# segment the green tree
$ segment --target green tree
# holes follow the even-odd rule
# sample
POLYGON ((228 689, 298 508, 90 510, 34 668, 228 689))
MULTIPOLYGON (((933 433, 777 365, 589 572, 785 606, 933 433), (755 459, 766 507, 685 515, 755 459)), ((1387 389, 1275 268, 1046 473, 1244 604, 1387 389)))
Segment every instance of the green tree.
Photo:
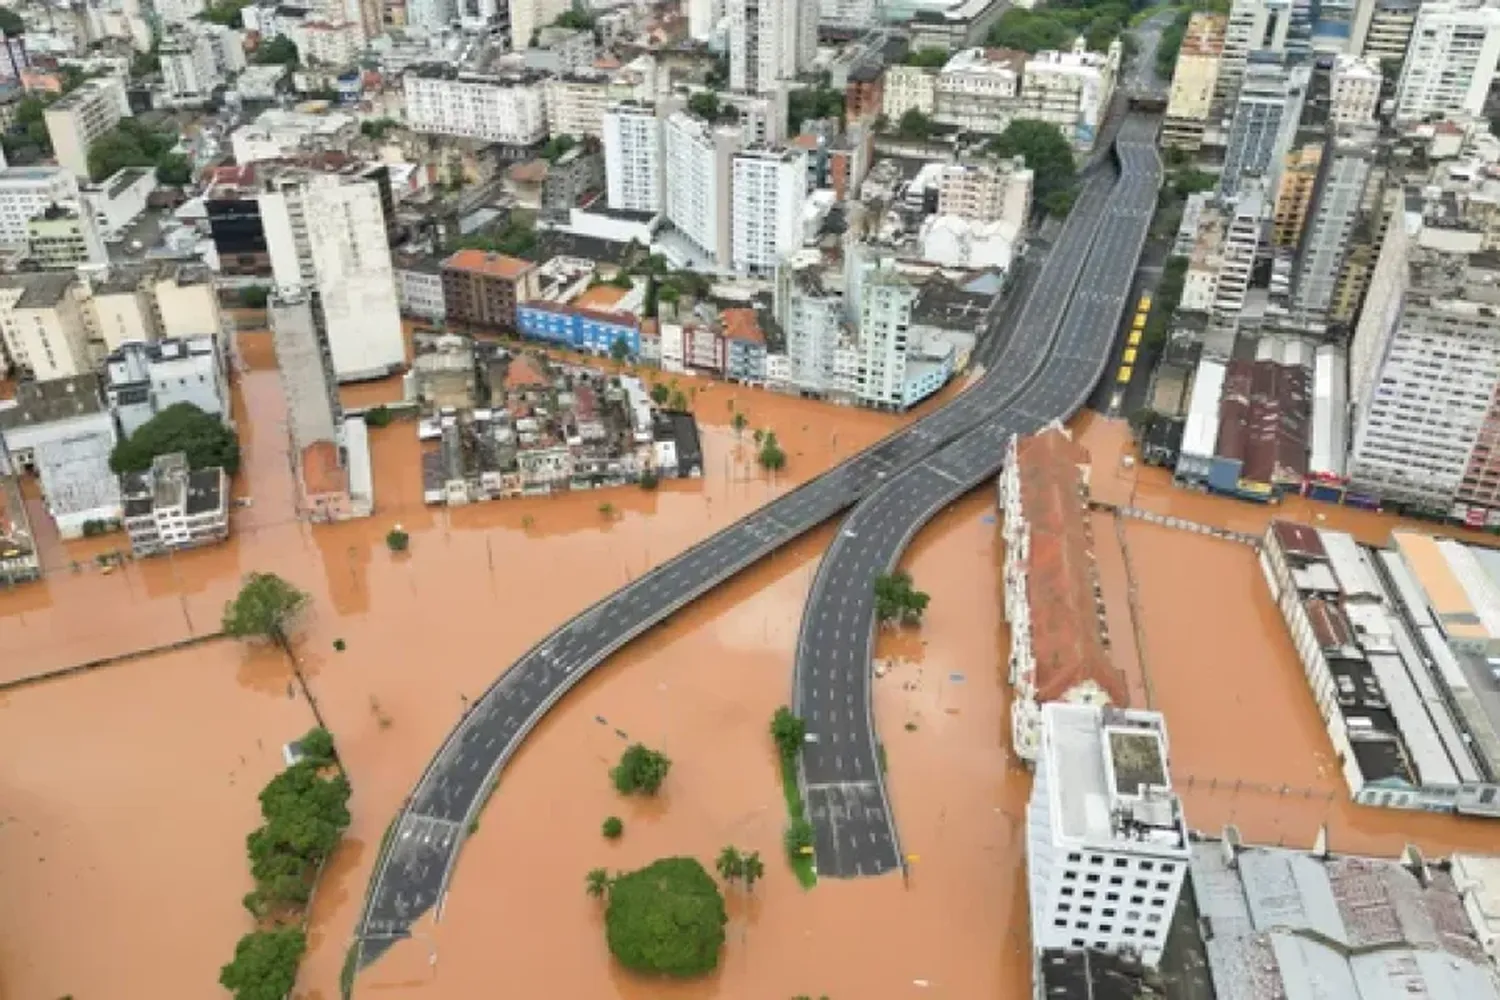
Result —
POLYGON ((740 877, 743 881, 747 892, 752 892, 754 884, 764 876, 765 868, 758 851, 753 851, 744 855, 742 859, 742 869, 740 877))
POLYGON ((732 845, 727 845, 721 851, 716 859, 715 866, 721 878, 727 883, 731 884, 742 877, 744 869, 744 860, 739 850, 732 845))
POLYGON ((387 533, 386 540, 388 548, 391 552, 404 552, 408 550, 410 541, 410 534, 398 526, 393 528, 387 533))
POLYGON ((568 133, 554 135, 545 143, 540 152, 541 157, 550 162, 556 162, 567 152, 576 146, 578 142, 576 138, 568 133))
POLYGON ((605 838, 613 840, 619 838, 623 832, 623 822, 618 816, 610 816, 603 821, 602 828, 602 833, 605 838))
POLYGON ((659 476, 655 471, 648 469, 641 474, 639 481, 639 485, 643 490, 650 491, 657 489, 659 485, 659 476))
POLYGON ((748 419, 744 413, 740 412, 736 412, 733 416, 731 421, 732 427, 737 437, 741 434, 743 430, 748 424, 748 419))
POLYGON ((786 461, 786 455, 773 432, 767 431, 760 442, 760 447, 757 457, 759 464, 769 471, 774 472, 784 468, 786 461))
POLYGON ((690 113, 711 122, 717 122, 721 112, 721 105, 719 97, 714 91, 708 90, 694 93, 688 99, 687 108, 690 113))
POLYGON ((874 587, 876 618, 882 622, 897 620, 902 624, 919 624, 929 601, 929 595, 913 588, 911 575, 903 571, 897 571, 877 577, 874 587))
POLYGON ((623 753, 619 763, 609 774, 617 790, 624 795, 639 792, 649 795, 656 794, 671 768, 671 761, 665 754, 648 748, 639 743, 631 744, 623 753))
POLYGON ((305 934, 298 928, 281 928, 274 930, 256 931, 242 937, 236 946, 234 959, 221 968, 219 982, 239 1000, 281 1000, 289 995, 295 983, 297 967, 306 947, 305 934))
POLYGON ((321 727, 314 727, 296 741, 301 753, 305 759, 318 766, 325 766, 335 761, 335 750, 332 735, 321 727))
POLYGON ((1004 157, 1021 156, 1034 175, 1034 196, 1039 203, 1046 204, 1046 200, 1053 192, 1072 188, 1076 177, 1076 166, 1070 145, 1056 125, 1046 122, 1019 119, 1012 122, 1003 133, 991 141, 988 148, 992 153, 1004 157))
POLYGON ((265 638, 284 646, 288 641, 289 632, 297 616, 307 606, 309 596, 275 574, 254 572, 248 575, 236 598, 226 603, 221 626, 225 633, 234 638, 265 638))
POLYGON ((264 309, 269 301, 270 291, 266 286, 257 286, 244 287, 239 294, 239 301, 243 307, 251 309, 264 309))
POLYGON ((897 128, 897 133, 901 138, 923 141, 931 137, 934 127, 934 123, 932 119, 917 109, 910 109, 901 116, 897 128))
POLYGON ((361 123, 360 130, 362 134, 377 141, 381 140, 389 133, 397 128, 399 123, 394 119, 386 117, 368 120, 361 123))
POLYGON ((770 726, 770 732, 782 759, 788 761, 795 760, 804 744, 806 729, 804 720, 793 714, 787 706, 780 706, 775 711, 770 726))
POLYGON ((611 880, 605 868, 593 868, 586 874, 586 892, 591 898, 602 899, 610 892, 611 880))
POLYGON ((1016 49, 1030 53, 1046 50, 1067 49, 1076 37, 1076 31, 1053 14, 1051 9, 1043 11, 1018 8, 1010 8, 1002 14, 989 33, 988 40, 990 47, 1016 49))
POLYGON ((367 426, 378 428, 386 427, 393 421, 393 414, 387 405, 381 404, 365 412, 364 419, 367 426))
POLYGON ((291 39, 285 36, 281 36, 267 41, 263 41, 255 51, 254 62, 263 65, 277 64, 296 67, 299 62, 299 53, 296 45, 291 39))
POLYGON ((595 21, 593 15, 580 9, 572 8, 560 15, 553 23, 558 27, 580 30, 590 30, 594 27, 595 21))
POLYGON ((784 834, 784 844, 788 854, 794 858, 808 853, 814 845, 814 830, 810 822, 802 817, 794 817, 789 823, 784 834))
POLYGON ((0 32, 11 38, 19 36, 25 33, 25 23, 21 16, 12 9, 7 7, 0 7, 0 32))
POLYGON ((159 158, 156 164, 156 173, 158 182, 165 185, 174 186, 182 186, 191 182, 193 173, 191 161, 184 155, 172 153, 168 153, 159 158))
POLYGON ((133 434, 116 445, 110 457, 111 470, 118 473, 149 470, 154 457, 175 452, 184 452, 192 470, 221 466, 231 476, 238 470, 240 459, 239 443, 233 432, 214 417, 189 402, 172 404, 141 426, 133 434))
POLYGON ((90 146, 88 153, 88 166, 93 180, 100 181, 127 167, 154 166, 171 151, 177 139, 174 133, 152 129, 134 117, 123 118, 112 130, 103 135, 90 146))
POLYGON ((941 68, 951 57, 949 51, 943 48, 926 47, 911 50, 902 61, 905 65, 929 68, 941 68))
POLYGON ((605 919, 606 939, 612 955, 625 967, 637 972, 683 978, 707 974, 717 966, 727 920, 723 897, 715 881, 695 858, 672 857, 660 859, 644 868, 618 876, 611 884, 605 919))
POLYGON ((207 7, 199 16, 205 20, 237 29, 243 27, 241 11, 251 0, 221 0, 207 7))
POLYGON ((680 389, 673 389, 671 392, 668 409, 684 412, 689 410, 690 404, 688 396, 680 389))
POLYGON ((659 406, 665 406, 670 399, 672 390, 667 385, 657 382, 651 387, 650 394, 653 401, 659 406))
POLYGON ((620 337, 611 344, 610 353, 612 360, 622 364, 628 360, 631 354, 629 342, 624 338, 620 337))

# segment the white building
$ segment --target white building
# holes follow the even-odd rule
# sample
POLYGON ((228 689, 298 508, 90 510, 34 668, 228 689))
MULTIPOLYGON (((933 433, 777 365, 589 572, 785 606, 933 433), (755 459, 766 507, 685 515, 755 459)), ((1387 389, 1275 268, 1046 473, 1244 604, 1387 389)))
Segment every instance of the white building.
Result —
POLYGON ((1020 157, 1010 163, 948 164, 942 167, 937 179, 938 202, 937 214, 957 217, 978 222, 1002 221, 1010 224, 1016 233, 1025 233, 1031 209, 1034 175, 1020 157))
POLYGON ((1112 97, 1122 55, 1122 47, 1118 41, 1112 43, 1107 54, 1088 52, 1083 38, 1079 38, 1070 52, 1047 51, 1038 53, 1025 63, 1021 81, 1019 117, 1053 123, 1079 149, 1091 149, 1112 97))
POLYGON ((1232 0, 1227 22, 1216 86, 1216 99, 1228 109, 1234 106, 1250 52, 1258 51, 1272 53, 1285 52, 1292 32, 1293 6, 1286 0, 1232 0))
POLYGON ((439 66, 410 71, 404 78, 407 122, 414 131, 441 134, 520 146, 528 146, 546 139, 548 133, 543 86, 540 78, 531 74, 487 75, 455 73, 451 68, 439 66))
POLYGON ((729 267, 731 262, 732 160, 743 145, 743 132, 736 126, 717 127, 685 112, 677 111, 669 115, 663 127, 665 172, 664 217, 716 267, 729 267))
POLYGON ((224 469, 218 466, 190 471, 185 453, 177 452, 156 456, 148 472, 128 473, 120 477, 123 500, 123 525, 130 538, 133 554, 147 556, 212 544, 227 539, 229 532, 229 481, 224 469))
POLYGON ((399 307, 403 315, 438 321, 446 318, 446 306, 442 283, 441 261, 435 258, 423 257, 399 258, 394 265, 399 307))
POLYGON ((288 299, 315 291, 320 296, 334 372, 339 381, 381 377, 405 364, 405 346, 379 187, 373 179, 288 169, 269 177, 258 200, 276 287, 288 299))
POLYGON ((185 402, 227 423, 230 415, 229 389, 226 370, 215 335, 203 334, 192 338, 175 338, 151 342, 134 341, 123 344, 106 359, 104 391, 122 433, 128 438, 145 423, 170 406, 185 402))
POLYGON ((930 117, 935 113, 938 72, 932 68, 898 64, 887 67, 883 82, 882 111, 892 123, 898 123, 903 115, 914 110, 930 117))
POLYGON ((130 111, 123 80, 115 76, 91 79, 45 109, 44 118, 58 164, 80 178, 89 178, 88 153, 93 143, 116 126, 130 111))
POLYGON ((1237 325, 1244 308, 1256 259, 1264 234, 1267 209, 1262 187, 1252 182, 1243 186, 1231 212, 1226 217, 1223 241, 1220 247, 1211 312, 1216 321, 1232 328, 1237 325))
POLYGON ((612 91, 610 77, 603 72, 592 71, 560 74, 546 79, 543 88, 546 115, 550 130, 554 135, 589 136, 602 136, 603 113, 617 100, 612 91))
POLYGON ((513 51, 519 51, 533 44, 532 38, 543 28, 552 24, 564 13, 572 9, 569 0, 508 0, 513 51))
POLYGON ((786 337, 787 365, 786 381, 794 391, 819 396, 835 393, 835 353, 841 347, 852 348, 843 297, 838 291, 827 287, 817 267, 799 267, 785 261, 778 270, 776 293, 776 315, 786 337))
POLYGON ((798 148, 752 149, 734 155, 732 169, 731 250, 732 265, 737 272, 763 276, 773 274, 779 261, 802 245, 802 223, 807 183, 807 158, 805 150, 798 148))
POLYGON ((117 439, 115 424, 101 396, 98 378, 91 374, 20 384, 13 404, 0 407, 0 434, 15 469, 38 475, 46 505, 63 539, 81 538, 88 523, 118 521, 122 515, 119 482, 109 467, 109 458, 117 439))
POLYGON ((686 6, 689 22, 689 36, 695 41, 707 43, 713 40, 716 33, 720 28, 725 15, 725 7, 724 0, 689 0, 686 6))
POLYGON ((607 203, 613 210, 655 213, 662 211, 664 178, 662 124, 653 106, 623 101, 608 109, 602 118, 603 144, 605 158, 607 203))
POLYGON ((252 122, 235 129, 230 135, 231 147, 237 164, 243 166, 260 161, 288 158, 299 154, 329 149, 346 149, 358 133, 356 119, 344 112, 309 113, 272 108, 263 112, 252 122))
POLYGON ((451 26, 457 15, 457 6, 454 0, 409 0, 406 6, 406 27, 427 35, 439 35, 451 26))
POLYGON ((81 192, 82 200, 91 210, 101 233, 106 241, 121 239, 126 229, 147 210, 150 195, 158 186, 154 168, 148 167, 124 167, 98 184, 89 186, 81 192))
POLYGON ((1310 81, 1310 68, 1259 54, 1245 67, 1229 127, 1220 189, 1225 198, 1233 198, 1247 177, 1262 178, 1266 192, 1275 192, 1286 155, 1297 130, 1310 81))
POLYGON ((1418 11, 1396 93, 1396 119, 1402 121, 1461 114, 1480 117, 1500 59, 1500 8, 1468 0, 1424 3, 1418 11))
POLYGON ((208 102, 212 98, 213 90, 224 83, 224 77, 219 68, 215 40, 207 35, 178 29, 162 40, 159 51, 160 65, 166 100, 175 106, 197 106, 208 102))
POLYGON ((729 32, 730 85, 732 90, 753 93, 768 93, 796 79, 800 70, 810 65, 816 53, 818 8, 814 3, 801 3, 796 0, 727 0, 729 32))
POLYGON ((79 198, 79 186, 73 172, 57 167, 34 166, 30 167, 13 167, 0 170, 0 245, 24 245, 27 240, 27 223, 50 205, 74 202, 79 198))
POLYGON ((287 35, 297 47, 300 59, 305 63, 330 67, 345 67, 355 62, 364 49, 365 36, 359 21, 308 19, 288 25, 287 35))
POLYGON ((856 348, 858 359, 854 393, 861 404, 881 409, 900 410, 904 408, 912 310, 919 290, 885 262, 855 260, 852 269, 857 278, 853 288, 845 291, 855 300, 857 312, 856 348))
POLYGON ((1330 76, 1330 118, 1335 124, 1352 125, 1369 125, 1374 123, 1379 103, 1382 78, 1379 62, 1372 57, 1360 57, 1340 54, 1335 60, 1330 76))
POLYGON ((1042 707, 1041 743, 1027 815, 1027 866, 1033 949, 1090 949, 1136 955, 1147 967, 1158 965, 1191 857, 1181 801, 1172 788, 1166 727, 1161 713, 1054 702, 1042 707))
POLYGON ((1015 115, 1019 104, 1022 72, 1026 59, 1024 53, 973 48, 959 51, 943 66, 936 79, 933 116, 938 122, 971 131, 991 134, 1003 132, 1015 115))

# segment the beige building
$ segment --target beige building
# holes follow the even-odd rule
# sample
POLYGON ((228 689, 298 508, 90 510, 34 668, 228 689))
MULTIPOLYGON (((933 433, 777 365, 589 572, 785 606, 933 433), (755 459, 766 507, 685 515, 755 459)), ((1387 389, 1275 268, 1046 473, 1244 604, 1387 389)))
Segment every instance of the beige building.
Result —
POLYGON ((907 111, 915 110, 930 117, 934 114, 936 99, 937 71, 931 68, 902 65, 893 65, 885 70, 882 111, 894 126, 907 111))
POLYGON ((577 137, 602 135, 602 115, 612 102, 609 76, 602 73, 570 73, 549 77, 543 85, 543 91, 547 118, 551 132, 555 135, 565 134, 577 137))
POLYGON ((1379 62, 1376 58, 1339 55, 1336 59, 1330 75, 1330 119, 1337 124, 1369 125, 1374 123, 1379 102, 1382 79, 1379 62))
POLYGON ((0 332, 12 362, 40 382, 86 374, 93 370, 97 360, 89 346, 89 328, 84 315, 82 288, 77 278, 71 273, 12 274, 0 280, 0 332))
POLYGON ((153 343, 161 340, 223 334, 223 321, 209 271, 200 265, 170 264, 115 268, 110 274, 93 281, 84 299, 86 321, 97 353, 110 354, 131 341, 153 343))
POLYGON ((1008 163, 970 165, 952 164, 944 167, 938 179, 938 214, 963 218, 980 222, 1005 221, 1015 226, 1018 234, 1025 232, 1031 207, 1034 173, 1024 165, 1024 160, 1018 158, 1008 163))
POLYGON ((92 78, 45 110, 44 119, 58 164, 80 178, 89 178, 88 153, 94 143, 130 113, 123 81, 116 77, 92 78))
POLYGON ((1272 224, 1272 244, 1278 248, 1291 249, 1298 245, 1306 221, 1322 160, 1324 146, 1320 143, 1309 143, 1290 150, 1285 158, 1284 165, 1278 184, 1272 224))
POLYGON ((1190 19, 1184 35, 1173 75, 1162 135, 1163 145, 1195 151, 1201 145, 1205 128, 1209 120, 1223 56, 1227 16, 1196 12, 1190 19))
POLYGON ((1026 53, 1007 50, 972 48, 957 52, 938 74, 935 91, 934 117, 938 122, 975 132, 996 134, 1004 131, 1016 114, 1020 99, 1022 72, 1027 60, 1026 53))
POLYGON ((1112 42, 1107 53, 1089 52, 1080 36, 1070 52, 1046 51, 1037 53, 1025 62, 1021 84, 1019 107, 1015 117, 1043 121, 1056 125, 1075 147, 1081 150, 1091 150, 1110 104, 1123 54, 1119 41, 1112 42))
POLYGON ((79 209, 76 203, 71 205, 52 204, 27 223, 28 257, 34 265, 44 270, 71 269, 81 266, 97 266, 107 264, 108 254, 93 212, 79 209))

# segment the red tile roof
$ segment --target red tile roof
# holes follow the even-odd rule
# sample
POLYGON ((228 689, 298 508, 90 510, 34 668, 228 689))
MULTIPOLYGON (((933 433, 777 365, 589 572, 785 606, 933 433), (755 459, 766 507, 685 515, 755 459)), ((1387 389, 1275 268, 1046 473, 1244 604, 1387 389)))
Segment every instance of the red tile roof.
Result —
POLYGON ((756 310, 748 308, 732 308, 721 311, 721 318, 726 338, 763 344, 765 337, 759 326, 756 310))
POLYGON ((1022 440, 1016 448, 1022 507, 1030 529, 1028 589, 1038 702, 1057 701, 1085 682, 1097 683, 1113 705, 1128 705, 1128 690, 1123 676, 1112 662, 1105 646, 1104 629, 1082 469, 1090 462, 1088 452, 1055 428, 1022 440))
POLYGON ((479 273, 514 281, 536 266, 530 261, 477 249, 465 249, 457 252, 444 261, 443 266, 457 270, 479 273))

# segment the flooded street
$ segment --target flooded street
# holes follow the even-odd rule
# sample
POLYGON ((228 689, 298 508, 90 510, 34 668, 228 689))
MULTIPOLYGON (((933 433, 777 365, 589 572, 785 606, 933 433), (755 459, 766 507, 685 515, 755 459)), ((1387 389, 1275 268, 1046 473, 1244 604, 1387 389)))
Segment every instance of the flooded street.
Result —
MULTIPOLYGON (((629 646, 567 696, 510 764, 463 853, 443 912, 360 977, 360 997, 464 998, 495 995, 629 998, 1024 997, 1029 986, 1023 814, 1031 777, 1011 759, 994 490, 989 485, 948 510, 919 535, 903 565, 933 600, 922 629, 881 636, 875 708, 903 850, 914 857, 910 875, 798 888, 782 857, 785 810, 767 721, 790 694, 791 660, 803 603, 831 525, 780 552, 629 646), (763 854, 767 875, 752 894, 730 890, 728 940, 718 974, 693 984, 642 983, 614 968, 603 944, 600 909, 582 890, 589 867, 631 868, 662 855, 690 853, 707 862, 729 843, 763 854), (664 749, 675 765, 658 800, 622 800, 606 775, 628 739, 664 749), (605 841, 599 824, 612 813, 625 821, 624 837, 605 841)), ((313 527, 294 518, 281 392, 267 334, 242 334, 235 411, 245 452, 231 541, 222 546, 102 572, 94 557, 127 544, 122 535, 65 544, 48 532, 38 496, 30 495, 47 571, 43 582, 0 593, 0 682, 210 633, 244 572, 274 570, 313 595, 297 651, 351 776, 353 822, 318 890, 297 997, 331 1000, 382 835, 424 766, 466 705, 526 648, 587 604, 895 428, 900 418, 690 380, 705 443, 705 479, 446 509, 422 504, 417 442, 410 423, 373 431, 377 515, 368 521, 313 527), (775 429, 789 460, 773 482, 753 463, 752 429, 775 429), (383 535, 398 522, 412 535, 409 553, 390 554, 383 535), (751 419, 740 440, 728 426, 735 410, 751 419)), ((310 726, 310 707, 289 695, 289 670, 271 654, 215 640, 1 695, 0 856, 14 888, 0 947, 0 999, 141 995, 186 1000, 218 995, 217 972, 250 922, 239 901, 249 886, 243 839, 257 822, 256 791, 280 765, 280 744, 310 726)), ((1323 821, 1335 848, 1393 854, 1409 839, 1435 852, 1493 842, 1495 826, 1348 806, 1303 681, 1248 547, 1098 514, 1092 519, 1113 649, 1136 694, 1166 711, 1191 824, 1208 831, 1233 818, 1250 838, 1309 843, 1323 821)), ((1124 425, 1083 419, 1097 497, 1258 532, 1272 511, 1171 490, 1158 471, 1123 468, 1124 425)), ((1319 507, 1331 522, 1380 540, 1392 519, 1319 507)), ((396 400, 400 388, 391 380, 344 390, 348 406, 396 400)))

